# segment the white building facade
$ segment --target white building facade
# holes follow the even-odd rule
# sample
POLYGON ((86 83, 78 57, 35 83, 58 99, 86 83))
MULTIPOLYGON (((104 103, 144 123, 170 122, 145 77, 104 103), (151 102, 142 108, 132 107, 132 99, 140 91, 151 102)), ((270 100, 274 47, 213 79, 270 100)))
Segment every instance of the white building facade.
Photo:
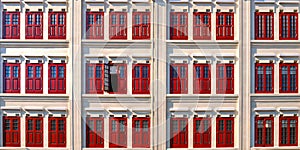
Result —
POLYGON ((0 149, 114 149, 232 149, 300 149, 299 115, 300 103, 298 83, 300 47, 298 21, 300 4, 298 0, 173 0, 166 1, 128 0, 0 0, 0 29, 0 111, 0 149))

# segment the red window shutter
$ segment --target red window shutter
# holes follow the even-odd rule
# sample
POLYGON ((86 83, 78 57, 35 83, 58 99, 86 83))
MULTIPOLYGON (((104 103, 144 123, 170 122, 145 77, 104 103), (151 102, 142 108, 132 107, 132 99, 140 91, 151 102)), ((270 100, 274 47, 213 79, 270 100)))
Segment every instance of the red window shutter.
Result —
POLYGON ((4 88, 3 92, 6 93, 20 93, 20 63, 5 63, 3 64, 4 68, 4 81, 3 86, 4 84, 4 88))
POLYGON ((3 39, 20 39, 20 12, 3 12, 3 39))
POLYGON ((49 85, 48 93, 51 94, 65 94, 66 92, 66 64, 64 63, 49 63, 48 73, 49 78, 48 79, 48 87, 49 85), (51 70, 54 69, 55 69, 55 73, 51 74, 52 73, 51 70))
POLYGON ((282 93, 297 93, 298 91, 298 64, 296 63, 280 63, 279 72, 279 92, 282 93))
POLYGON ((170 146, 172 148, 188 148, 188 118, 171 118, 171 128, 170 137, 171 135, 170 146))
POLYGON ((137 40, 150 39, 150 12, 133 12, 132 19, 133 20, 132 23, 132 39, 137 40))
POLYGON ((217 64, 216 72, 217 74, 217 94, 234 94, 234 64, 217 64))
POLYGON ((194 134, 193 132, 194 138, 194 144, 193 142, 194 148, 207 148, 211 147, 211 118, 194 118, 194 134))
POLYGON ((279 146, 297 146, 298 144, 298 116, 286 117, 288 116, 280 116, 279 121, 279 146))
POLYGON ((28 39, 42 39, 43 37, 43 12, 26 12, 25 15, 26 19, 25 34, 26 32, 25 38, 28 39))
POLYGON ((216 129, 217 137, 217 142, 216 146, 219 147, 234 147, 234 118, 232 117, 225 118, 223 117, 217 117, 217 125, 216 129))
POLYGON ((188 92, 188 65, 186 64, 171 64, 170 69, 170 93, 173 94, 187 94, 188 92))
POLYGON ((48 120, 48 142, 49 147, 66 147, 66 118, 64 117, 49 117, 48 120))
POLYGON ((296 12, 280 12, 279 15, 279 31, 280 31, 279 35, 279 39, 282 40, 298 40, 298 13, 296 12))
POLYGON ((274 145, 274 117, 262 117, 256 116, 255 119, 255 146, 260 147, 273 147, 274 145))
POLYGON ((187 40, 188 38, 188 13, 186 12, 171 12, 170 15, 170 39, 173 40, 187 40))
POLYGON ((16 116, 13 117, 9 116, 3 116, 3 146, 6 147, 20 147, 20 117, 16 116))
POLYGON ((43 147, 43 117, 26 117, 26 147, 43 147))
POLYGON ((273 40, 274 38, 274 13, 272 12, 255 12, 255 39, 258 40, 273 40))
POLYGON ((133 64, 132 77, 133 77, 132 82, 133 90, 132 88, 132 93, 135 94, 150 94, 150 64, 135 64, 134 66, 133 64))
POLYGON ((216 15, 216 39, 219 40, 234 40, 234 13, 232 12, 217 12, 216 15))
POLYGON ((48 39, 66 39, 66 22, 67 24, 66 12, 49 12, 48 26, 48 39))
POLYGON ((87 117, 86 120, 87 121, 86 128, 86 146, 89 148, 103 148, 104 146, 104 118, 102 117, 87 117))
POLYGON ((194 94, 210 94, 211 92, 211 77, 210 64, 194 64, 194 83, 193 81, 194 89, 194 94))
POLYGON ((209 12, 194 12, 193 15, 193 39, 196 40, 211 40, 211 13, 209 12))
POLYGON ((43 65, 42 63, 38 63, 34 64, 26 63, 26 80, 25 84, 26 88, 25 92, 28 93, 43 93, 43 65), (31 68, 31 70, 28 69, 31 68))
POLYGON ((148 117, 133 117, 132 122, 132 143, 133 148, 150 148, 150 118, 148 117))
POLYGON ((110 12, 109 17, 110 15, 110 22, 109 20, 110 26, 110 32, 109 30, 110 39, 114 39, 125 40, 127 39, 127 12, 110 12))
POLYGON ((109 128, 110 126, 109 143, 109 147, 112 148, 127 148, 127 118, 122 118, 124 117, 117 118, 111 117, 110 119, 110 123, 109 128))
POLYGON ((256 80, 255 91, 257 93, 274 93, 274 65, 273 63, 265 64, 260 63, 256 63, 255 65, 256 69, 255 74, 255 82, 256 80), (272 82, 269 82, 270 81, 272 82))
POLYGON ((86 87, 87 93, 91 94, 95 93, 99 94, 103 94, 104 90, 104 64, 95 64, 87 63, 86 66, 86 87))
POLYGON ((89 39, 104 39, 104 12, 86 12, 86 38, 89 39))
POLYGON ((110 74, 110 89, 109 93, 112 94, 126 94, 127 92, 127 64, 122 63, 118 63, 114 64, 110 64, 111 71, 113 66, 116 70, 116 73, 114 75, 110 74), (114 76, 114 78, 111 77, 114 76), (113 86, 114 84, 114 88, 113 86))

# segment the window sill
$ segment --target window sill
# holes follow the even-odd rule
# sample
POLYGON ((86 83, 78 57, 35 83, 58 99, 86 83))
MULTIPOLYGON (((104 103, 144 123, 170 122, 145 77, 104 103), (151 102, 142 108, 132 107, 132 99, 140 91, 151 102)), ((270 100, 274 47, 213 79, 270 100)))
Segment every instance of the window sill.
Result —
POLYGON ((59 48, 68 47, 69 45, 69 41, 67 40, 47 40, 43 39, 39 40, 24 40, 6 39, 0 39, 0 45, 3 47, 12 47, 17 48, 22 47, 30 47, 47 48, 59 48))
POLYGON ((62 148, 56 147, 58 148, 50 147, 52 148, 38 147, 39 148, 33 147, 0 147, 0 150, 69 150, 69 148, 62 148))
POLYGON ((296 146, 284 146, 280 147, 276 146, 277 147, 254 147, 250 149, 252 150, 256 150, 267 149, 271 149, 269 150, 273 149, 271 150, 277 149, 288 150, 295 149, 299 149, 300 147, 296 146))

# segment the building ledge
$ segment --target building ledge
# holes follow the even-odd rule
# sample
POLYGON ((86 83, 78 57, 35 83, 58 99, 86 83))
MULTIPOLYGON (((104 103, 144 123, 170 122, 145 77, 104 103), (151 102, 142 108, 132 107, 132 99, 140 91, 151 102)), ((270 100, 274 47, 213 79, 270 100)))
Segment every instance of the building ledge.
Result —
POLYGON ((4 100, 23 101, 65 101, 69 100, 69 96, 65 94, 40 94, 42 95, 36 94, 15 94, 5 93, 1 93, 0 95, 0 99, 4 100))
POLYGON ((230 45, 235 46, 239 44, 238 40, 166 40, 166 42, 170 44, 181 45, 211 45, 209 46, 214 45, 230 45))
POLYGON ((152 96, 149 94, 136 94, 132 95, 122 94, 82 94, 82 97, 87 98, 98 98, 96 97, 103 98, 107 98, 105 97, 110 98, 133 98, 131 97, 136 98, 149 98, 152 96))
POLYGON ((0 147, 0 150, 69 150, 69 148, 44 148, 46 147, 41 148, 29 147, 31 148, 25 147, 0 147))
POLYGON ((214 103, 223 103, 221 102, 228 103, 233 103, 237 102, 238 98, 238 95, 234 94, 215 94, 216 95, 208 94, 197 94, 193 95, 177 94, 167 94, 167 99, 171 101, 175 101, 196 102, 202 103, 201 102, 207 103, 205 102, 214 103))
POLYGON ((300 44, 300 40, 251 40, 251 44, 254 46, 274 46, 278 45, 279 46, 283 46, 287 45, 291 46, 291 45, 296 47, 299 48, 300 44))
POLYGON ((9 48, 22 48, 26 47, 31 48, 65 48, 69 47, 69 41, 67 40, 24 40, 6 39, 0 39, 0 47, 9 48))
POLYGON ((82 45, 88 47, 92 47, 109 48, 127 47, 130 48, 144 48, 146 47, 151 48, 152 40, 82 40, 82 45))
POLYGON ((254 147, 250 149, 253 150, 268 150, 266 149, 271 150, 277 149, 284 150, 299 149, 300 147, 298 146, 288 146, 284 147, 254 147))

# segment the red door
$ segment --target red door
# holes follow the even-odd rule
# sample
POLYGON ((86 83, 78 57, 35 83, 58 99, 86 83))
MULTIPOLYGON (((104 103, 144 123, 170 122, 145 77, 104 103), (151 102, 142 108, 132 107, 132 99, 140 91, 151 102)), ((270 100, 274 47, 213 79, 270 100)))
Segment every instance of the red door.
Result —
POLYGON ((4 93, 20 93, 20 63, 4 63, 4 93))
POLYGON ((170 144, 171 148, 187 148, 188 146, 188 119, 186 118, 171 118, 171 137, 170 144))
POLYGON ((26 147, 43 147, 43 117, 26 117, 26 147))
POLYGON ((90 148, 103 148, 104 146, 104 119, 101 117, 87 117, 86 131, 86 146, 90 148))
POLYGON ((139 118, 135 117, 132 121, 132 146, 135 148, 150 148, 150 118, 148 117, 139 118))
POLYGON ((207 148, 211 147, 211 118, 194 118, 194 147, 197 148, 207 148))
POLYGON ((127 12, 110 12, 110 26, 109 24, 110 29, 109 33, 110 37, 110 39, 127 39, 127 12))
POLYGON ((43 65, 42 63, 38 63, 34 64, 26 63, 26 93, 43 93, 43 65))
POLYGON ((119 117, 121 118, 110 118, 110 126, 109 124, 110 129, 109 142, 109 147, 112 148, 126 148, 127 146, 127 118, 123 118, 119 117))
POLYGON ((3 146, 6 147, 20 147, 20 117, 13 117, 3 116, 3 146))

